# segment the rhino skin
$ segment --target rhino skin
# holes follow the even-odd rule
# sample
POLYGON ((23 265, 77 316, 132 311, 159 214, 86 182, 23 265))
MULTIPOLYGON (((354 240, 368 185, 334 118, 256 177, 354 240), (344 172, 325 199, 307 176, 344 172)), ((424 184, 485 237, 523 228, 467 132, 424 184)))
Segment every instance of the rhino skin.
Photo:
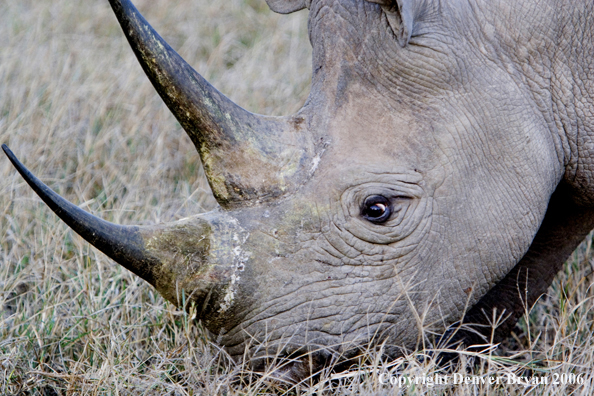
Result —
POLYGON ((393 356, 423 343, 423 327, 472 344, 491 329, 452 334, 459 322, 488 324, 494 310, 508 314, 495 337, 505 337, 523 311, 544 293, 565 260, 594 226, 594 119, 593 1, 482 0, 458 1, 417 0, 266 0, 274 11, 286 13, 309 8, 309 35, 313 48, 312 92, 300 112, 290 117, 267 117, 249 113, 222 95, 189 66, 149 25, 128 0, 109 1, 148 78, 196 145, 219 209, 175 222, 147 227, 121 226, 105 222, 68 203, 33 176, 4 145, 5 152, 30 185, 67 224, 104 253, 154 286, 168 300, 180 306, 182 291, 213 338, 233 356, 249 358, 255 368, 262 368, 271 356, 292 356, 301 351, 312 351, 309 359, 294 359, 280 374, 298 380, 333 359, 351 357, 358 349, 384 343, 386 355, 393 356))

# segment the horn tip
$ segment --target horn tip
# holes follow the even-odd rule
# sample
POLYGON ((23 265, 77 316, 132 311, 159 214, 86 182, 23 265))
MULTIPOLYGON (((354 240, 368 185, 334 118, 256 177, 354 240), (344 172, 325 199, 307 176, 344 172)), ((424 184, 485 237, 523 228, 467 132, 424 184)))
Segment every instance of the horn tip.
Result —
POLYGON ((16 156, 10 149, 6 144, 2 144, 2 149, 8 158, 18 171, 22 174, 23 172, 22 170, 24 167, 20 162, 16 156))
POLYGON ((2 144, 2 149, 11 162, 12 162, 16 167, 19 161, 14 154, 6 144, 2 144))

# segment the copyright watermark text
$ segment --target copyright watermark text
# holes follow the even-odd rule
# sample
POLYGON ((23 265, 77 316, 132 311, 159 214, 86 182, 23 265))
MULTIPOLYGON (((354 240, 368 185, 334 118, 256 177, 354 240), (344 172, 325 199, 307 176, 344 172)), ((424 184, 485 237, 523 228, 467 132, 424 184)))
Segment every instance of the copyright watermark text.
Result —
POLYGON ((409 388, 413 386, 424 385, 430 387, 444 385, 484 385, 488 384, 495 385, 521 385, 526 386, 553 385, 579 385, 584 383, 583 374, 569 374, 565 373, 561 374, 554 373, 549 375, 535 376, 520 376, 510 373, 499 376, 491 375, 484 376, 466 375, 457 373, 449 375, 442 375, 438 374, 432 375, 407 376, 403 375, 392 375, 388 373, 382 373, 379 377, 380 384, 388 384, 402 388, 409 388))

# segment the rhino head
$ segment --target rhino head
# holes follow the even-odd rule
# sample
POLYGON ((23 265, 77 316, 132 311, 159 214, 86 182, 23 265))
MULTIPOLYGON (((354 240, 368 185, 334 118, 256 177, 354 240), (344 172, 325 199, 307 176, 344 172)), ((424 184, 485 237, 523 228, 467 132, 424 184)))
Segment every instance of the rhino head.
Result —
POLYGON ((287 365, 288 375, 296 379, 339 353, 345 356, 367 345, 384 343, 392 355, 422 343, 423 327, 442 331, 465 314, 518 264, 529 248, 545 216, 549 200, 565 172, 559 135, 553 134, 538 102, 496 48, 495 34, 487 32, 474 7, 433 0, 267 0, 272 10, 283 13, 309 8, 309 30, 313 51, 312 93, 299 113, 288 117, 265 117, 248 112, 230 101, 202 78, 157 34, 128 0, 109 1, 144 71, 197 148, 214 196, 220 205, 216 210, 171 223, 144 227, 114 225, 97 218, 62 199, 27 171, 8 149, 4 148, 14 165, 52 210, 87 241, 155 287, 166 299, 176 304, 191 302, 204 326, 232 356, 249 356, 257 367, 270 355, 288 356, 304 349, 315 350, 315 359, 287 365))

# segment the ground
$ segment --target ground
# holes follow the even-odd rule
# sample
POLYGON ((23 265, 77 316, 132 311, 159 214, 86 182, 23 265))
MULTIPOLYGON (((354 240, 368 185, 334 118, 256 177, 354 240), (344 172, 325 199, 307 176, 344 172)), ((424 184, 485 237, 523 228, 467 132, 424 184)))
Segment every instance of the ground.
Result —
MULTIPOLYGON (((575 252, 548 292, 520 323, 512 337, 502 345, 485 347, 481 353, 466 352, 457 367, 442 371, 428 345, 395 361, 382 361, 376 351, 369 351, 359 367, 346 372, 326 372, 316 379, 290 388, 232 362, 187 315, 162 299, 151 287, 114 263, 72 232, 39 200, 3 156, 0 160, 0 395, 161 395, 302 393, 333 394, 592 394, 594 357, 594 312, 591 237, 575 252), (512 375, 547 377, 549 383, 537 385, 509 384, 512 375), (449 385, 426 385, 437 374, 448 377, 449 385)), ((0 8, 0 139, 40 178, 68 200, 101 217, 120 224, 146 224, 174 220, 215 207, 194 146, 154 92, 129 49, 107 1, 27 0, 2 0, 0 8)), ((251 111, 273 115, 288 114, 297 111, 307 97, 311 73, 306 11, 287 16, 271 14, 263 0, 177 0, 136 0, 136 4, 154 26, 191 64, 220 90, 251 111)))

